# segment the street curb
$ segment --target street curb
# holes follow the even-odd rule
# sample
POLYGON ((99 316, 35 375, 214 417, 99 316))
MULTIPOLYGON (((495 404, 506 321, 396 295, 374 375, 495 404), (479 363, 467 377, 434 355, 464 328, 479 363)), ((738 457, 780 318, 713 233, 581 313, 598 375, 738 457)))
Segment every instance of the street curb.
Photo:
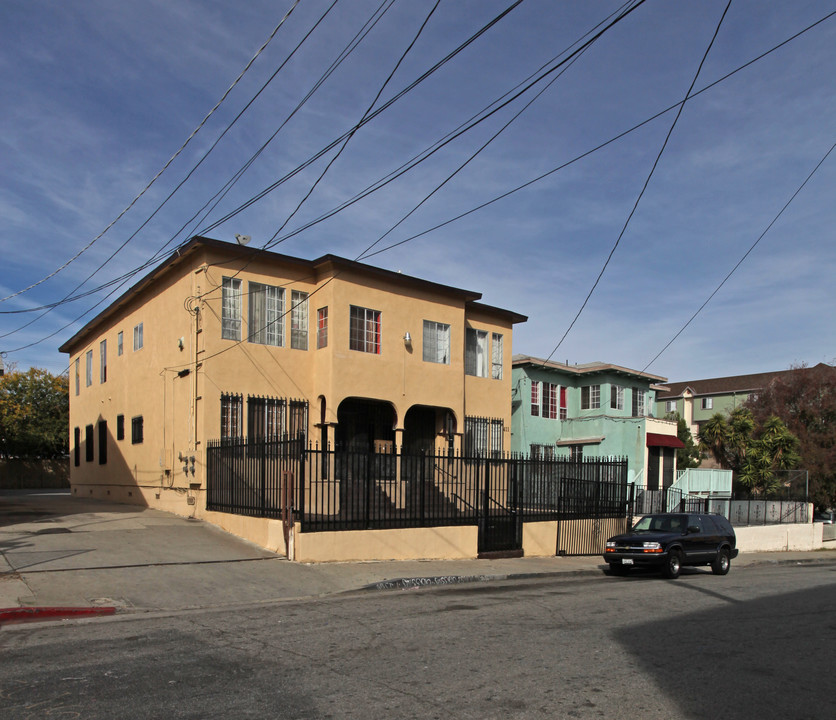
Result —
POLYGON ((105 606, 103 607, 30 607, 4 608, 0 609, 0 625, 54 620, 59 619, 69 619, 113 615, 117 612, 115 607, 105 606))

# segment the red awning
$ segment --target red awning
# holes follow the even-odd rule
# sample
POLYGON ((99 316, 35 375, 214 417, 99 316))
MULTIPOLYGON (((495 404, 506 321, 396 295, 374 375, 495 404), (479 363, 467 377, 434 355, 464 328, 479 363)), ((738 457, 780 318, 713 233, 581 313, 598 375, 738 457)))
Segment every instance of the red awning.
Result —
POLYGON ((652 447, 657 446, 668 447, 681 448, 685 447, 684 443, 675 436, 648 432, 646 435, 646 447, 652 447))

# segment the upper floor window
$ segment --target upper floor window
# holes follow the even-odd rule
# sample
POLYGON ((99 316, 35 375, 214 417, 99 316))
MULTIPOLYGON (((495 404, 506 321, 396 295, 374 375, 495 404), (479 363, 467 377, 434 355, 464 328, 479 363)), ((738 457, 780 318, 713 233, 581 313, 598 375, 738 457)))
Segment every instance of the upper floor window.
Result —
POLYGON ((308 293, 294 290, 291 296, 291 347, 295 349, 308 350, 308 293))
POLYGON ((131 428, 132 432, 131 439, 132 444, 142 444, 144 439, 144 422, 142 416, 137 416, 132 418, 132 424, 131 428))
POLYGON ((141 350, 144 344, 143 329, 143 323, 139 323, 134 327, 133 332, 133 350, 136 351, 141 350))
POLYGON ((80 392, 80 359, 76 357, 75 364, 75 395, 78 396, 80 392))
POLYGON ((549 419, 557 419, 558 415, 558 402, 559 386, 551 383, 542 382, 542 417, 549 419))
POLYGON ((450 364, 450 325, 426 320, 423 320, 423 327, 422 349, 423 357, 423 361, 444 364, 450 364))
POLYGON ((123 356, 123 331, 119 331, 117 335, 117 356, 123 356))
POLYGON ((565 386, 561 386, 560 390, 559 411, 559 418, 562 420, 566 420, 568 417, 567 394, 567 389, 565 386))
POLYGON ((222 334, 222 339, 241 340, 241 316, 242 310, 241 279, 224 277, 222 281, 222 306, 221 310, 222 334))
POLYGON ((701 401, 701 405, 702 409, 713 409, 713 398, 709 397, 704 397, 701 401))
POLYGON ((491 377, 494 379, 502 379, 503 371, 503 338, 502 334, 492 333, 492 358, 491 377))
POLYGON ((600 409, 600 385, 590 385, 581 387, 581 410, 600 409))
POLYGON ((92 349, 86 352, 86 386, 88 387, 92 385, 93 367, 92 369, 93 361, 93 353, 92 349))
POLYGON ((467 327, 466 332, 465 363, 465 374, 480 377, 489 377, 488 372, 489 368, 488 363, 488 332, 467 327))
POLYGON ((249 292, 249 342, 278 346, 282 346, 284 342, 283 330, 284 326, 284 292, 283 288, 250 282, 248 286, 249 292))
POLYGON ((381 354, 381 312, 351 305, 350 310, 350 349, 375 354, 381 354))
POLYGON ((676 411, 676 401, 674 400, 669 400, 665 402, 665 409, 667 413, 674 412, 676 411))
POLYGON ((641 417, 645 415, 645 404, 646 394, 641 388, 633 388, 632 409, 632 415, 636 417, 641 417))
POLYGON ((531 416, 540 416, 540 388, 541 384, 540 381, 531 381, 531 416))
POLYGON ((319 349, 327 347, 328 339, 328 307, 318 309, 317 314, 317 348, 319 349))
POLYGON ((107 343, 106 339, 100 342, 100 383, 106 382, 107 378, 107 343))
POLYGON ((624 406, 624 388, 617 385, 611 385, 611 409, 619 410, 623 410, 624 406))

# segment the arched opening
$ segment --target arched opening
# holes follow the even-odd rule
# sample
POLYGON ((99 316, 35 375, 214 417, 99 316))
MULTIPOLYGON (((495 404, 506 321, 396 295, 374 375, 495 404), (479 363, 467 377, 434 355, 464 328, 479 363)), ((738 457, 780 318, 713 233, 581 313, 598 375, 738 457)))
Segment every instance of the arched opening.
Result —
POLYGON ((338 422, 335 438, 337 449, 370 452, 376 449, 393 450, 395 438, 396 415, 393 406, 389 402, 358 398, 347 398, 340 403, 337 414, 338 422))

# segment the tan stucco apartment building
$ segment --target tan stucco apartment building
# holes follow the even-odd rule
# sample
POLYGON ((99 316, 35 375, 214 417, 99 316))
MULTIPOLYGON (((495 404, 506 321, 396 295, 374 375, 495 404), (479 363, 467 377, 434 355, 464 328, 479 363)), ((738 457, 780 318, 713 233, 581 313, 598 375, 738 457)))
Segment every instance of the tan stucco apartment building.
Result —
POLYGON ((195 236, 60 347, 70 356, 71 483, 73 494, 143 504, 185 515, 206 516, 205 450, 208 442, 215 439, 304 433, 307 443, 358 448, 444 446, 459 450, 476 443, 478 451, 510 450, 512 328, 526 317, 478 302, 482 295, 329 255, 311 261, 195 236))

